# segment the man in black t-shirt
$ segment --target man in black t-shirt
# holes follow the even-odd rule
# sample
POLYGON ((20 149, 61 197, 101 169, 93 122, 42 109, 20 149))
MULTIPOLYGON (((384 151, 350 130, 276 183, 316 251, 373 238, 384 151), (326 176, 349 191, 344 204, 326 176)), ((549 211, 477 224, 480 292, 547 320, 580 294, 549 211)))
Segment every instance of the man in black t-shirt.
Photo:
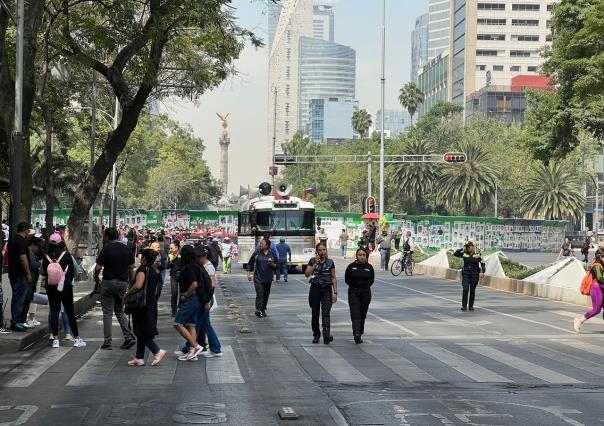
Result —
POLYGON ((20 222, 17 226, 17 232, 10 237, 7 248, 8 256, 8 273, 12 291, 11 308, 11 330, 21 332, 28 331, 25 325, 27 312, 24 309, 25 301, 29 291, 29 287, 32 282, 32 275, 29 267, 28 254, 28 243, 27 239, 29 235, 33 235, 34 231, 27 222, 20 222))
POLYGON ((103 315, 104 342, 100 349, 112 349, 112 318, 114 313, 120 325, 124 338, 124 342, 120 347, 127 350, 135 344, 135 338, 128 325, 128 321, 123 309, 123 298, 128 288, 128 284, 132 279, 132 274, 135 264, 135 259, 130 249, 119 241, 119 231, 115 228, 106 228, 104 235, 105 242, 103 248, 97 257, 95 272, 95 283, 100 284, 101 304, 103 315), (99 276, 102 270, 103 278, 101 284, 99 276))

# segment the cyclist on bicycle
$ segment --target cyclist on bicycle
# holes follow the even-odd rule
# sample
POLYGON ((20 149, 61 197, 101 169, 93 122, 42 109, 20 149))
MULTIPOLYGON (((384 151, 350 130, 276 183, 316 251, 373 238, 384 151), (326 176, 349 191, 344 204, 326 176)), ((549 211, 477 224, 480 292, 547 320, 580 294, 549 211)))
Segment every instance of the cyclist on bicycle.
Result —
POLYGON ((404 258, 403 260, 404 264, 406 263, 407 259, 408 258, 412 258, 414 246, 414 242, 413 240, 411 231, 407 231, 403 245, 403 254, 404 258))

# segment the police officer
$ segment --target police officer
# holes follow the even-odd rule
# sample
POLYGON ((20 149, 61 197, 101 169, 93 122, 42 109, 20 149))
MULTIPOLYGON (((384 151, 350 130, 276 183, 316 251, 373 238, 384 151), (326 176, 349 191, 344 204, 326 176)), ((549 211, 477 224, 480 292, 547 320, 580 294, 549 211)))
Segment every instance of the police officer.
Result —
POLYGON ((454 254, 455 257, 463 258, 464 264, 462 271, 462 284, 463 290, 461 311, 465 311, 469 308, 470 312, 474 310, 473 306, 475 298, 475 290, 480 278, 485 274, 485 265, 480 253, 472 241, 466 243, 463 249, 458 249, 454 254), (469 302, 468 299, 468 292, 469 294, 469 302))
POLYGON ((327 257, 327 248, 325 244, 319 243, 316 248, 316 256, 310 260, 305 270, 305 277, 312 277, 310 281, 311 287, 309 293, 309 302, 312 312, 312 319, 313 343, 319 343, 321 335, 321 330, 319 324, 319 314, 322 313, 322 323, 324 344, 328 344, 334 339, 330 332, 330 311, 333 303, 337 302, 337 284, 334 260, 327 257))
POLYGON ((348 286, 348 299, 352 325, 354 342, 358 344, 362 343, 361 337, 364 333, 364 327, 368 309, 371 299, 371 287, 374 283, 375 273, 372 265, 367 262, 367 254, 364 249, 360 248, 356 250, 356 257, 355 262, 349 264, 345 272, 345 281, 348 286))

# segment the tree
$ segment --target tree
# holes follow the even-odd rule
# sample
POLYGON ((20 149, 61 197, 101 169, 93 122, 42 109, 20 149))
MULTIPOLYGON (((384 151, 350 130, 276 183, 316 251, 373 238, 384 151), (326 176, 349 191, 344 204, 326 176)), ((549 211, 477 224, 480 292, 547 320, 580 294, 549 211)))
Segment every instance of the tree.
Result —
POLYGON ((583 212, 585 201, 581 193, 579 180, 563 162, 550 162, 549 164, 539 163, 534 171, 533 175, 529 177, 521 196, 521 202, 526 215, 530 218, 543 218, 553 220, 557 220, 569 218, 578 218, 583 212))
POLYGON ((244 41, 249 40, 257 46, 262 44, 251 32, 236 25, 230 0, 151 0, 144 2, 133 0, 109 0, 101 2, 57 1, 47 7, 59 31, 53 32, 51 44, 69 65, 92 70, 108 84, 120 105, 121 117, 116 129, 109 134, 92 170, 76 189, 71 215, 67 224, 66 240, 70 249, 75 249, 80 237, 84 221, 102 185, 138 123, 139 117, 151 94, 156 98, 168 95, 189 96, 196 99, 234 73, 233 62, 242 50, 244 41))
POLYGON ((463 106, 451 102, 439 101, 425 114, 436 117, 440 119, 449 121, 463 112, 463 106))
MULTIPOLYGON (((438 169, 434 163, 421 163, 407 163, 393 166, 393 171, 391 177, 391 182, 396 188, 399 194, 414 198, 415 202, 415 214, 421 214, 423 209, 423 200, 426 194, 433 191, 433 186, 440 174, 438 169)), ((402 154, 411 155, 427 155, 435 153, 434 144, 428 141, 411 137, 404 142, 402 154)))
POLYGON ((456 204, 461 204, 466 215, 478 215, 482 209, 490 202, 494 193, 498 175, 496 171, 487 167, 489 157, 486 151, 477 143, 463 141, 455 147, 461 152, 465 152, 467 158, 466 163, 451 165, 445 168, 438 182, 439 189, 438 193, 440 201, 447 206, 452 207, 456 204))
POLYGON ((366 109, 362 109, 353 113, 352 120, 352 126, 355 132, 359 134, 361 138, 366 138, 368 131, 372 124, 371 116, 366 109))
POLYGON ((411 124, 413 124, 413 118, 419 105, 424 102, 424 94, 418 87, 415 82, 408 82, 400 89, 399 96, 399 101, 402 106, 407 110, 411 117, 411 124))

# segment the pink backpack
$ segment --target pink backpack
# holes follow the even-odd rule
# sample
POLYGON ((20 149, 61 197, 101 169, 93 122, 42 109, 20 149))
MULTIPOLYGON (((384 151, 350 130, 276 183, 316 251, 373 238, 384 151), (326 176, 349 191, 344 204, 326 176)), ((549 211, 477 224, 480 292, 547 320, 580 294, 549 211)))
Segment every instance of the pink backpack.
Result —
POLYGON ((69 267, 68 265, 64 272, 60 264, 62 258, 66 253, 65 251, 61 253, 58 259, 54 261, 47 255, 45 256, 49 262, 47 269, 47 284, 55 286, 64 283, 66 272, 69 267))

